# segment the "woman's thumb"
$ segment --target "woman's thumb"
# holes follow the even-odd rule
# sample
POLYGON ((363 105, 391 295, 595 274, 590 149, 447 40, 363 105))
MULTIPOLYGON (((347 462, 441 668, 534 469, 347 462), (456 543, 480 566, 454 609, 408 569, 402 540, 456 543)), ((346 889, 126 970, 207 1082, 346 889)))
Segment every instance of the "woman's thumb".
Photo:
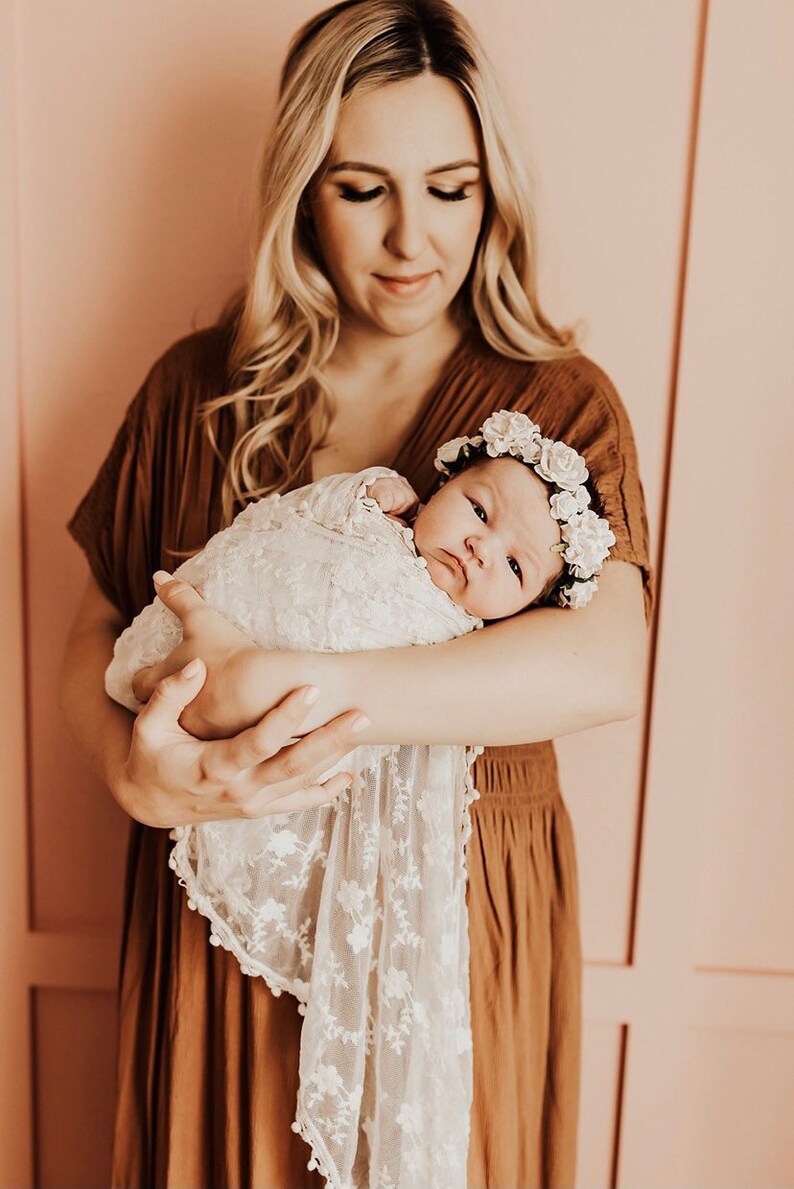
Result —
POLYGON ((172 724, 176 723, 183 709, 196 697, 206 678, 206 668, 202 660, 196 656, 180 670, 160 680, 156 686, 146 708, 141 713, 146 714, 149 720, 162 718, 172 724))

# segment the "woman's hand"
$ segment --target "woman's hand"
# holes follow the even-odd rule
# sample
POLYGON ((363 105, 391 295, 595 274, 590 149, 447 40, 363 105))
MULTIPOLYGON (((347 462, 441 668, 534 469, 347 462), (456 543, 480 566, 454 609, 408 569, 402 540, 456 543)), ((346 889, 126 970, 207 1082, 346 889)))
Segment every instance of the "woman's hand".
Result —
POLYGON ((158 598, 181 620, 182 640, 160 663, 137 671, 132 682, 133 693, 139 702, 147 702, 162 679, 179 672, 191 660, 200 657, 208 674, 202 686, 180 717, 180 725, 193 736, 204 740, 226 738, 251 726, 295 685, 296 681, 280 680, 269 690, 263 689, 261 660, 263 651, 219 612, 210 607, 189 583, 160 571, 154 577, 158 598), (259 661, 256 689, 252 683, 254 657, 259 661))
POLYGON ((318 691, 311 686, 293 691, 255 725, 228 739, 201 742, 179 725, 180 715, 201 690, 207 670, 199 659, 185 669, 159 680, 148 702, 135 721, 128 757, 113 779, 113 793, 126 813, 145 824, 164 828, 204 821, 257 817, 303 809, 331 801, 350 784, 350 773, 340 772, 321 784, 318 780, 356 746, 356 733, 369 724, 358 711, 348 711, 294 743, 289 742, 297 733, 317 699, 318 691))

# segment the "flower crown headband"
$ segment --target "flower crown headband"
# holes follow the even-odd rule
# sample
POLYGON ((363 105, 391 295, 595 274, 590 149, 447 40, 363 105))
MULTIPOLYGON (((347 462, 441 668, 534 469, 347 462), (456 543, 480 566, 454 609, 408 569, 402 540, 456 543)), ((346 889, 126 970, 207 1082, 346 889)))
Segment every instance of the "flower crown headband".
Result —
POLYGON ((616 540, 606 519, 599 517, 589 506, 592 497, 584 485, 589 476, 584 458, 563 442, 543 437, 539 428, 526 414, 502 409, 487 418, 475 437, 457 437, 438 448, 434 462, 435 468, 447 477, 457 474, 477 459, 511 456, 530 467, 555 490, 549 498, 551 516, 559 522, 562 541, 551 549, 561 553, 566 565, 557 590, 558 604, 576 609, 587 604, 598 587, 596 577, 616 540))

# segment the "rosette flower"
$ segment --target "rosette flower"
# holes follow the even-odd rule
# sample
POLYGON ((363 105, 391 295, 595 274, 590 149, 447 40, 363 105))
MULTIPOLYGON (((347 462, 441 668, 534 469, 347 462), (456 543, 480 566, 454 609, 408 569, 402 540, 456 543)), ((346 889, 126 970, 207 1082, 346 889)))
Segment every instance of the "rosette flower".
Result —
POLYGON ((434 462, 435 468, 441 471, 445 471, 448 465, 456 463, 463 448, 472 440, 467 437, 458 437, 443 444, 437 451, 434 462))
POLYGON ((545 480, 563 489, 573 492, 588 479, 589 473, 584 460, 573 448, 560 441, 544 438, 541 442, 541 452, 539 460, 535 467, 538 474, 545 480))
POLYGON ((489 457, 497 457, 507 454, 519 454, 525 462, 533 462, 540 457, 540 429, 524 413, 502 410, 493 414, 484 422, 481 432, 489 457))
POLYGON ((560 590, 559 599, 560 605, 577 609, 587 604, 599 586, 594 577, 589 580, 571 583, 560 590))
POLYGON ((566 523, 562 523, 560 528, 561 536, 566 546, 563 556, 573 575, 578 578, 588 579, 599 570, 609 551, 616 540, 606 520, 598 517, 594 511, 590 509, 575 515, 566 523))
POLYGON ((585 487, 581 486, 574 491, 564 490, 551 496, 550 503, 552 517, 560 521, 566 521, 576 514, 585 510, 590 505, 590 495, 585 487))

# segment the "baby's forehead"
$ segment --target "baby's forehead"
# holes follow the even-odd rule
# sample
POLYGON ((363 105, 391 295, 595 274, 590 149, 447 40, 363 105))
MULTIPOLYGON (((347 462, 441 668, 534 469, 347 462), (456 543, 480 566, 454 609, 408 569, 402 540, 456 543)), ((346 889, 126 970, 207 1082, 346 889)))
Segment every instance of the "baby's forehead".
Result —
POLYGON ((478 460, 459 474, 467 476, 470 482, 481 482, 491 491, 495 498, 516 504, 519 508, 529 503, 534 507, 548 505, 550 491, 548 486, 531 467, 514 458, 501 457, 478 460))

